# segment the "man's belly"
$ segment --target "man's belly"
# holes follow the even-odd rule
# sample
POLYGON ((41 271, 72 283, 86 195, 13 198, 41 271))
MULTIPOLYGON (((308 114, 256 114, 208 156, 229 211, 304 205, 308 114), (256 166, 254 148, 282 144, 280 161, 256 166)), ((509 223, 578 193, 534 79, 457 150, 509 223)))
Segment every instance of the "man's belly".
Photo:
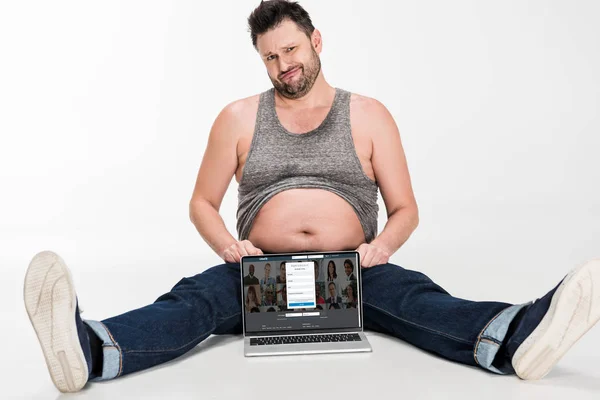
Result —
POLYGON ((317 251, 353 250, 365 241, 364 231, 356 213, 350 204, 336 194, 323 189, 311 188, 298 188, 283 191, 271 198, 260 210, 254 220, 248 239, 265 253, 308 251, 312 250, 317 251))

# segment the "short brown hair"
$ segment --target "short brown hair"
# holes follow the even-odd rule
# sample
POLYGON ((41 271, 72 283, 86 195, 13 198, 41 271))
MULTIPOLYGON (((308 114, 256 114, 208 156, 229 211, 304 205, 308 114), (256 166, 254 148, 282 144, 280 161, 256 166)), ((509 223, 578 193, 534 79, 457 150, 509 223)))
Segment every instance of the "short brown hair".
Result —
POLYGON ((257 50, 257 36, 263 34, 279 25, 283 20, 288 19, 295 23, 301 31, 302 31, 310 38, 315 28, 312 23, 310 16, 303 7, 299 5, 297 1, 279 0, 271 0, 267 1, 261 0, 260 5, 254 9, 248 18, 248 25, 253 45, 257 50))

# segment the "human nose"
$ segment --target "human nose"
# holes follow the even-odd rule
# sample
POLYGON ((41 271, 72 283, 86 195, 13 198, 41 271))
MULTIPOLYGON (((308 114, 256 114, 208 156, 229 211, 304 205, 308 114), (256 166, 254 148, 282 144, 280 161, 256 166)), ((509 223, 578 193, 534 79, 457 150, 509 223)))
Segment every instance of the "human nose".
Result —
POLYGON ((293 66, 291 60, 283 57, 280 57, 279 60, 280 75, 282 75, 284 73, 289 71, 293 66))

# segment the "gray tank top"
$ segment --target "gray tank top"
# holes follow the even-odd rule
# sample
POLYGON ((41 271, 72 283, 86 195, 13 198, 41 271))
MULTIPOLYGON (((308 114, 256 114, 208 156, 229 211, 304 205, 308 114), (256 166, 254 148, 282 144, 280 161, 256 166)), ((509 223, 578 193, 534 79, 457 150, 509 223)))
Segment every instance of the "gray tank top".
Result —
MULTIPOLYGON (((337 88, 331 109, 321 124, 314 130, 300 134, 291 133, 282 126, 275 110, 275 89, 272 88, 260 94, 254 133, 238 189, 237 230, 240 241, 248 239, 253 221, 260 209, 273 196, 282 191, 294 188, 318 188, 330 191, 345 199, 354 209, 361 223, 367 243, 371 242, 377 235, 378 206, 377 202, 378 184, 365 174, 356 153, 351 133, 350 118, 350 92, 337 88)), ((307 210, 312 206, 306 203, 307 210)))

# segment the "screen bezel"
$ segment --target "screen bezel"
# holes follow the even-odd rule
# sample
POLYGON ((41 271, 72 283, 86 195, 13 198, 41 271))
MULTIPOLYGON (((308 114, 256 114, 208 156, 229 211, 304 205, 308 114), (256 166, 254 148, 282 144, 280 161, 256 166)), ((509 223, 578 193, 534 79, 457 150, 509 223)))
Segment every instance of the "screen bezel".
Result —
POLYGON ((363 321, 364 317, 362 295, 362 272, 359 252, 354 250, 345 250, 343 251, 303 252, 283 253, 277 253, 257 255, 242 256, 239 264, 240 268, 241 302, 241 308, 243 332, 244 338, 250 337, 292 335, 307 334, 330 333, 363 332, 364 328, 363 321), (359 316, 359 326, 355 327, 343 328, 314 329, 292 330, 285 330, 262 332, 247 332, 246 325, 245 312, 243 304, 244 300, 243 267, 244 262, 259 261, 269 261, 260 258, 271 257, 278 257, 307 256, 308 259, 312 255, 335 255, 339 254, 341 257, 354 255, 357 267, 355 272, 357 273, 358 302, 359 316))

